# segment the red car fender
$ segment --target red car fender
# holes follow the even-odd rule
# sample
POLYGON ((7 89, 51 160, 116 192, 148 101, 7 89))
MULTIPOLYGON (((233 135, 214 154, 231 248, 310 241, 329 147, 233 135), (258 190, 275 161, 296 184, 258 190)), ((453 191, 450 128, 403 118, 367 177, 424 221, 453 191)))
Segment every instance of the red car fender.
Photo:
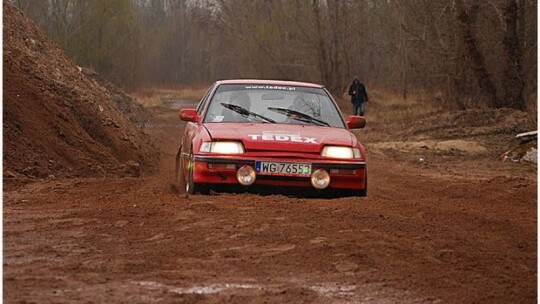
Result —
POLYGON ((197 154, 203 142, 207 141, 211 141, 210 135, 206 129, 202 124, 198 123, 193 123, 191 122, 186 125, 185 135, 182 141, 181 154, 181 159, 184 177, 188 174, 189 157, 190 153, 197 154))

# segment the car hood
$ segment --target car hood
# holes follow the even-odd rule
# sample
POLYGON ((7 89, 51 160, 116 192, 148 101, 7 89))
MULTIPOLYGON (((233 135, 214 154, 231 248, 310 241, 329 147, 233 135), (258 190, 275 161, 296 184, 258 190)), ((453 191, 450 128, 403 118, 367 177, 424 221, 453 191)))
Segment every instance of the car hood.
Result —
POLYGON ((293 151, 297 152, 320 153, 323 146, 329 145, 352 146, 354 135, 346 129, 308 125, 291 125, 264 123, 208 123, 203 126, 205 126, 213 140, 241 140, 247 150, 293 151))

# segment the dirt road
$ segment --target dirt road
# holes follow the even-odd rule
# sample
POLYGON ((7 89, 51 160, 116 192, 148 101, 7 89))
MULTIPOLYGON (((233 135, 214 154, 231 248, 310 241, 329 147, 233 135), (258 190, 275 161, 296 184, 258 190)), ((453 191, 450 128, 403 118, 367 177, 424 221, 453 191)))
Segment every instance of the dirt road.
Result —
MULTIPOLYGON (((413 163, 408 156, 368 147, 369 159, 370 189, 368 198, 314 199, 236 194, 185 197, 171 190, 169 180, 174 152, 182 130, 175 111, 159 110, 149 130, 163 149, 162 173, 144 178, 109 178, 28 180, 4 179, 4 302, 9 303, 223 303, 273 303, 277 302, 312 303, 528 303, 536 301, 537 222, 536 171, 527 165, 502 163, 492 159, 453 157, 432 158, 429 163, 413 163)), ((376 126, 369 130, 369 138, 376 138, 376 126)))

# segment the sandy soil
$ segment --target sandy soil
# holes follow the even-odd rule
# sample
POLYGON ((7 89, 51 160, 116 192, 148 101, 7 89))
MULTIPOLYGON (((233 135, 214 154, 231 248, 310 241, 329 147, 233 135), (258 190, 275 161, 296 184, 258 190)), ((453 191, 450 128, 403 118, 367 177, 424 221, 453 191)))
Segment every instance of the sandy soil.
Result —
POLYGON ((429 154, 426 161, 418 162, 416 154, 377 148, 372 139, 378 137, 376 124, 366 131, 369 157, 370 190, 367 198, 314 199, 240 194, 223 194, 187 197, 171 190, 170 182, 174 153, 184 125, 176 120, 176 111, 157 109, 148 129, 162 150, 163 163, 159 174, 143 178, 4 179, 4 302, 9 303, 272 303, 279 302, 312 303, 529 303, 536 301, 537 224, 536 169, 527 164, 501 163, 494 157, 469 156, 465 154, 429 154))

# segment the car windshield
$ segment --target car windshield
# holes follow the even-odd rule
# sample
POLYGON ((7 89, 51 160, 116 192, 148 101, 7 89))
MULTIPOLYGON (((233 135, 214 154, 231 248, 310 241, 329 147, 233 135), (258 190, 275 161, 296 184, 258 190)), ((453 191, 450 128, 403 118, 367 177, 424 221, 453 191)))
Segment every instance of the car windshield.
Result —
POLYGON ((205 123, 211 122, 215 123, 228 122, 252 122, 326 126, 344 128, 344 123, 336 107, 324 89, 298 86, 294 86, 238 84, 225 84, 218 87, 211 100, 204 119, 205 123))

